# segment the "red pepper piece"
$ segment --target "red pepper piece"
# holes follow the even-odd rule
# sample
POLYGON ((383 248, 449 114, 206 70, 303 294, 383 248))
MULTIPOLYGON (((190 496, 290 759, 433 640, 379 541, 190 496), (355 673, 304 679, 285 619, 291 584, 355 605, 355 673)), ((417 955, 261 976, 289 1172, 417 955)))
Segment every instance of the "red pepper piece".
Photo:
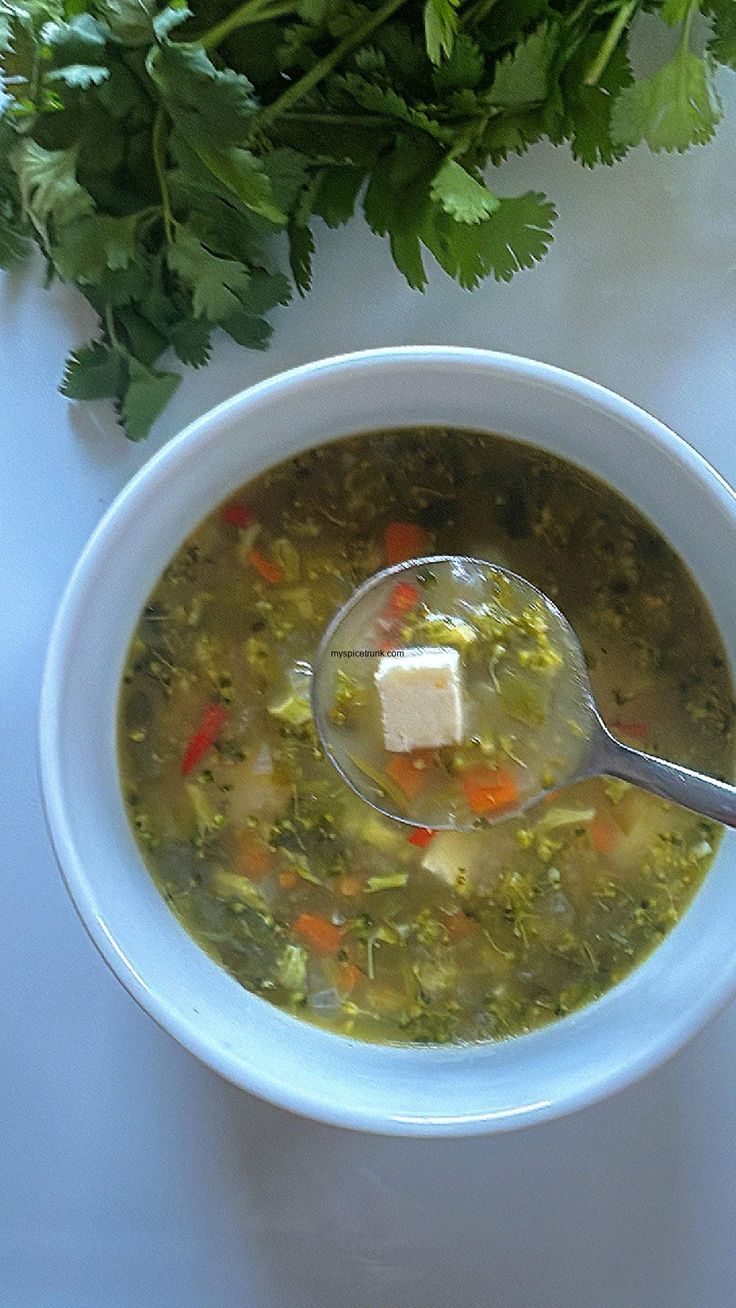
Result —
POLYGON ((413 829, 408 838, 408 843, 420 848, 426 848, 437 833, 436 830, 418 827, 413 829))
POLYGON ((251 510, 243 505, 233 502, 223 506, 220 513, 221 520, 226 523, 243 529, 249 527, 253 521, 253 514, 251 510))
POLYGON ((205 709, 199 727, 190 739, 181 762, 181 772, 185 777, 199 764, 205 755, 214 744, 228 715, 228 711, 224 704, 210 700, 205 709))

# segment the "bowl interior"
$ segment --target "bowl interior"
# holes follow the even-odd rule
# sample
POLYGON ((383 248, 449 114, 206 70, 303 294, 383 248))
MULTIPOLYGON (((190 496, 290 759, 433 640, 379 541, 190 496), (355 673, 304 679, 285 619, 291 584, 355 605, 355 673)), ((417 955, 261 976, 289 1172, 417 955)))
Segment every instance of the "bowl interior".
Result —
POLYGON ((324 1120, 373 1130, 409 1133, 454 1133, 502 1129, 568 1111, 623 1085, 675 1049, 728 999, 736 986, 732 923, 736 918, 736 882, 731 869, 736 835, 728 833, 711 872, 686 916, 643 966, 595 1004, 539 1032, 504 1043, 461 1048, 402 1048, 370 1046, 312 1028, 244 990, 204 954, 170 914, 139 857, 122 803, 116 765, 115 720, 119 681, 130 635, 146 597, 185 535, 231 490, 292 453, 338 436, 397 425, 442 424, 508 433, 563 455, 612 484, 648 516, 684 557, 713 608, 733 666, 736 661, 736 575, 722 563, 733 551, 736 505, 732 492, 695 452, 634 406, 586 382, 541 365, 481 352, 425 348, 374 352, 308 366, 265 382, 213 411, 164 449, 125 489, 97 530, 70 583, 52 637, 42 694, 41 777, 50 830, 69 889, 91 937, 134 997, 182 1043, 231 1080, 282 1105, 324 1120))

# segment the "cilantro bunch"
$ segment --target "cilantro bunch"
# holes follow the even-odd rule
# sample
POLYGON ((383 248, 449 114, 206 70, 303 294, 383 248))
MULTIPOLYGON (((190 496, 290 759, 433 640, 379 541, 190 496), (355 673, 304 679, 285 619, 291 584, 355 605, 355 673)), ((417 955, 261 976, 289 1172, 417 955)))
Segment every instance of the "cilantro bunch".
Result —
POLYGON ((162 6, 155 0, 0 0, 0 266, 12 266, 36 241, 46 260, 49 275, 77 285, 100 316, 99 336, 69 358, 61 390, 74 399, 112 398, 128 437, 144 438, 180 382, 168 359, 197 367, 207 363, 215 328, 250 348, 264 348, 271 330, 264 314, 310 287, 314 221, 343 225, 359 204, 372 231, 388 239, 392 257, 412 288, 424 288, 428 256, 469 290, 489 275, 504 281, 541 258, 550 244, 555 208, 543 194, 499 195, 486 168, 542 138, 569 145, 583 165, 611 164, 641 141, 655 150, 681 150, 710 139, 721 113, 712 78, 716 62, 736 67, 736 0, 307 0, 195 0, 162 6), (631 24, 640 7, 656 13, 675 33, 657 71, 634 80, 627 53, 631 24), (704 47, 691 30, 700 10, 708 21, 704 47))

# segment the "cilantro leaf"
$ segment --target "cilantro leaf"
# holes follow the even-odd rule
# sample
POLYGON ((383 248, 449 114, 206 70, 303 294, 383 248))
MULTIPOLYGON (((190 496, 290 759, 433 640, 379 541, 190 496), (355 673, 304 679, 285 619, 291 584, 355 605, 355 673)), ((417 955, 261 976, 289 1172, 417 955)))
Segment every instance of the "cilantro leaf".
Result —
POLYGON ((196 317, 204 316, 211 322, 217 322, 239 308, 238 292, 246 290, 250 277, 249 271, 242 263, 213 254, 185 226, 178 226, 172 243, 167 252, 167 261, 170 269, 177 274, 192 293, 193 312, 196 317))
POLYGON ((614 105, 611 120, 611 137, 618 146, 633 146, 645 141, 653 151, 683 151, 693 144, 703 144, 710 139, 721 116, 720 110, 705 60, 690 50, 682 40, 672 59, 652 75, 636 81, 621 92, 614 105))
MULTIPOLYGON (((25 114, 36 109, 32 94, 39 58, 39 49, 44 45, 42 35, 46 23, 59 16, 59 5, 50 0, 48 4, 40 0, 27 0, 22 4, 4 0, 0 8, 0 51, 2 55, 2 68, 5 93, 11 92, 11 104, 25 114)), ((5 96, 0 93, 0 103, 5 96)))
POLYGON ((272 332, 270 324, 264 319, 247 314, 244 310, 238 309, 222 321, 222 327, 235 341, 244 347, 259 350, 267 348, 268 342, 272 332))
POLYGON ((97 0, 96 11, 107 23, 113 35, 120 44, 132 48, 151 45, 154 38, 153 20, 158 8, 156 0, 97 0))
POLYGON ((398 269, 404 276, 409 286, 413 289, 423 291, 427 283, 427 277, 422 257, 421 243, 418 235, 411 233, 391 232, 389 236, 392 257, 398 269))
POLYGON ((692 5, 693 0, 663 0, 660 15, 664 22, 669 25, 676 26, 684 22, 687 17, 692 5))
POLYGON ((431 198, 439 204, 447 214, 458 222, 475 224, 482 221, 499 208, 499 200, 479 181, 454 160, 447 160, 433 178, 430 188, 431 198))
POLYGON ((211 327, 204 318, 186 318, 172 328, 170 335, 172 347, 182 363, 195 367, 205 366, 209 360, 211 348, 211 327))
POLYGON ((271 183, 262 163, 248 150, 235 148, 223 149, 195 142, 194 149, 205 167, 247 208, 259 214, 277 226, 286 225, 287 217, 283 210, 276 204, 271 183))
POLYGON ((314 240, 309 223, 293 221, 288 226, 289 254, 289 262, 295 284, 300 294, 304 296, 311 287, 313 271, 311 266, 315 248, 314 240))
POLYGON ((106 269, 117 270, 127 269, 136 254, 136 230, 139 216, 115 217, 98 214, 65 224, 59 231, 52 247, 56 268, 63 280, 74 281, 81 284, 98 282, 106 269))
POLYGON ((538 101, 544 101, 547 95, 551 65, 556 49, 556 29, 554 24, 544 22, 529 37, 519 43, 513 51, 500 60, 497 65, 488 97, 489 104, 497 107, 512 108, 538 101))
POLYGON ((313 212, 322 218, 328 226, 335 228, 341 226, 349 220, 353 213, 358 193, 365 175, 364 170, 350 164, 327 167, 321 172, 313 203, 313 212))
POLYGON ((48 223, 68 223, 81 218, 93 211, 94 203, 90 194, 79 183, 76 175, 77 149, 73 147, 61 150, 48 150, 39 145, 31 136, 19 139, 10 157, 17 176, 20 195, 25 211, 47 247, 49 243, 48 223))
POLYGON ((157 371, 147 367, 132 357, 128 364, 128 379, 119 406, 119 412, 129 439, 139 441, 149 435, 151 427, 168 403, 181 381, 180 375, 174 373, 157 371))
POLYGON ((280 273, 272 273, 263 268, 253 267, 250 271, 250 280, 246 291, 240 294, 240 301, 246 312, 252 316, 259 316, 279 305, 287 305, 292 297, 292 291, 287 277, 280 273))
POLYGON ((217 69, 204 49, 181 42, 175 44, 163 39, 162 44, 150 52, 147 62, 148 71, 158 90, 168 113, 181 133, 193 143, 202 142, 219 148, 245 144, 250 137, 253 119, 258 106, 252 83, 244 76, 229 69, 217 69))
POLYGON ((494 164, 498 164, 507 158, 510 153, 522 154, 534 143, 543 137, 546 125, 543 108, 511 110, 490 120, 482 137, 482 156, 488 158, 494 164))
POLYGON ((362 107, 377 114, 392 118, 418 128, 439 140, 449 139, 448 130, 421 110, 412 106, 392 88, 383 88, 354 73, 348 73, 344 77, 336 78, 335 83, 339 88, 344 89, 355 102, 362 107))
POLYGON ((0 116, 0 268, 8 269, 20 262, 29 253, 31 246, 28 225, 21 211, 21 203, 16 176, 10 165, 8 156, 15 143, 16 135, 8 120, 0 116))
POLYGON ((109 69, 98 65, 76 64, 70 64, 59 68, 51 70, 46 76, 46 83, 60 82, 70 87, 85 90, 92 86, 98 86, 109 78, 109 69))
POLYGON ((173 0, 172 4, 156 12, 152 19, 152 26, 155 39, 162 44, 167 41, 172 31, 192 17, 192 13, 186 5, 178 4, 177 0, 173 0))
POLYGON ((107 40, 109 33, 105 24, 101 23, 90 13, 82 12, 65 19, 58 18, 46 23, 42 32, 43 40, 53 67, 57 68, 77 64, 101 67, 105 65, 107 40))
POLYGON ((476 287, 482 279, 491 274, 497 280, 508 281, 514 273, 524 268, 531 268, 546 252, 551 240, 551 227, 556 215, 552 204, 540 193, 528 193, 518 197, 500 199, 497 210, 485 221, 477 224, 456 223, 443 211, 435 208, 422 233, 423 239, 442 267, 468 290, 476 287))
POLYGON ((452 54, 455 35, 458 27, 458 16, 457 11, 459 0, 425 0, 424 9, 424 25, 426 49, 431 62, 437 66, 441 63, 443 56, 448 57, 452 54))
POLYGON ((270 184, 273 200, 277 208, 285 213, 293 210, 297 204, 300 196, 309 179, 310 159, 302 153, 292 148, 282 147, 273 149, 259 162, 270 184))
POLYGON ((148 366, 153 365, 166 348, 170 332, 159 331, 141 310, 143 306, 124 305, 117 308, 115 318, 117 333, 127 346, 128 352, 148 366))
POLYGON ((707 48, 711 58, 736 70, 736 6, 732 0, 709 0, 706 11, 712 16, 712 30, 707 48))
POLYGON ((451 54, 433 71, 433 80, 436 90, 441 93, 448 92, 457 89, 475 89, 485 76, 485 60, 478 44, 466 33, 460 31, 455 38, 451 54))
POLYGON ((319 26, 324 22, 328 15, 330 10, 330 0, 298 0, 296 7, 298 15, 304 22, 315 26, 319 26))
POLYGON ((418 230, 430 206, 429 188, 442 162, 442 156, 434 142, 427 139, 420 143, 400 135, 396 141, 392 151, 379 159, 373 169, 363 202, 364 214, 369 225, 377 234, 386 235, 389 231, 414 233, 418 230))
POLYGON ((0 269, 10 269, 23 260, 30 251, 30 240, 23 229, 17 229, 14 212, 6 210, 0 197, 0 269))
POLYGON ((530 29, 544 17, 548 15, 550 7, 549 0, 514 0, 513 4, 497 5, 489 22, 473 26, 474 35, 485 52, 492 53, 507 51, 509 47, 520 45, 530 33, 530 29))
POLYGON ((68 21, 57 20, 47 23, 43 29, 43 38, 50 67, 44 78, 46 84, 56 84, 84 90, 101 84, 109 78, 110 70, 107 64, 107 45, 108 29, 87 12, 72 16, 68 21))
POLYGON ((67 360, 60 390, 63 395, 74 400, 93 400, 103 398, 116 398, 120 393, 124 372, 124 361, 122 355, 114 348, 101 342, 94 342, 75 351, 67 360))
POLYGON ((594 34, 582 42, 562 75, 561 82, 563 112, 558 131, 549 133, 553 140, 569 138, 573 154, 584 166, 591 167, 599 163, 611 164, 627 152, 628 146, 614 140, 611 131, 611 116, 617 97, 633 80, 625 44, 619 44, 609 59, 605 69, 594 86, 587 85, 584 80, 585 72, 599 50, 599 37, 594 34))

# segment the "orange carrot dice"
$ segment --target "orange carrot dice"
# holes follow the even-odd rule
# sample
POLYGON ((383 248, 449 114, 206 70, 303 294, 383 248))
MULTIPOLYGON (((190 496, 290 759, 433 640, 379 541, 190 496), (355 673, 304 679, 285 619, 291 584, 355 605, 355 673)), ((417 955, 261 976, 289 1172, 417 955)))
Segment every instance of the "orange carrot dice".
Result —
POLYGON ((331 922, 327 919, 314 914, 301 913, 293 923, 293 930, 304 939, 316 953, 328 955, 336 953, 340 947, 342 936, 342 929, 331 922))
POLYGON ((465 773, 462 777, 462 788, 471 811, 479 816, 494 812, 500 812, 514 807, 518 801, 518 789, 512 774, 502 769, 495 770, 485 767, 477 767, 465 773))
POLYGON ((429 533, 422 527, 417 524, 403 521, 396 521, 388 524, 384 531, 384 544, 386 563, 390 566, 425 554, 429 545, 429 533))

